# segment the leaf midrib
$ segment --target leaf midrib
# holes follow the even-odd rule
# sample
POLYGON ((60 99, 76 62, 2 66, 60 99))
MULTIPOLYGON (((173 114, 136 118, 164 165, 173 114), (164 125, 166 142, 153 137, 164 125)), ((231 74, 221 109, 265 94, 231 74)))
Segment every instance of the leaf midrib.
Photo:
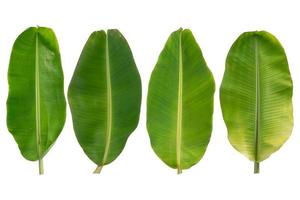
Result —
POLYGON ((259 46, 257 36, 255 36, 255 57, 256 75, 256 103, 255 124, 255 162, 258 162, 259 150, 259 138, 260 120, 260 79, 259 81, 260 77, 259 66, 260 65, 259 60, 259 46))
POLYGON ((182 31, 180 32, 179 41, 179 64, 178 83, 178 96, 177 115, 177 121, 176 140, 176 153, 177 167, 178 173, 180 173, 182 172, 181 163, 181 148, 182 130, 182 79, 183 73, 182 66, 183 68, 182 59, 182 46, 181 41, 182 31))
POLYGON ((106 134, 105 149, 103 158, 102 163, 102 167, 106 163, 109 151, 110 145, 111 136, 112 120, 112 106, 111 87, 111 83, 110 70, 109 51, 108 38, 108 34, 107 32, 106 39, 105 55, 106 57, 106 73, 107 91, 107 123, 106 134))
POLYGON ((41 160, 41 126, 40 117, 41 119, 40 112, 40 79, 39 72, 40 74, 39 57, 39 47, 38 42, 39 44, 39 40, 38 27, 36 31, 35 48, 35 97, 36 121, 36 142, 38 155, 38 159, 41 160))

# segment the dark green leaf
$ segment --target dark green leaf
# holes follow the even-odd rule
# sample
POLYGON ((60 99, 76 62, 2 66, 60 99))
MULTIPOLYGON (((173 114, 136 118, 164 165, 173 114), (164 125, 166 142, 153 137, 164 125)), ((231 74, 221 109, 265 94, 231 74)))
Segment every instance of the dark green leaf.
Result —
POLYGON ((73 125, 78 141, 86 154, 98 166, 95 172, 100 173, 102 167, 116 159, 123 149, 128 137, 134 130, 138 124, 139 118, 141 99, 141 80, 130 49, 125 39, 118 30, 108 30, 107 34, 103 31, 94 32, 89 38, 82 52, 68 90, 68 97, 72 114, 73 121, 73 125))

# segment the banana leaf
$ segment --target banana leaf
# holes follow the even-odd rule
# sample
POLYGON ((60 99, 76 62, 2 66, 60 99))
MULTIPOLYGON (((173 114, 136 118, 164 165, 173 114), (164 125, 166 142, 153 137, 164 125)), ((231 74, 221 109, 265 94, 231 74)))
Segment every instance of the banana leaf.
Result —
POLYGON ((215 88, 213 76, 206 64, 201 51, 191 31, 187 29, 179 29, 171 34, 166 43, 159 57, 156 65, 152 73, 149 85, 147 103, 147 127, 152 147, 155 152, 160 159, 169 166, 176 169, 179 174, 183 169, 187 169, 194 165, 203 157, 210 139, 212 128, 213 106, 213 99, 215 88))
POLYGON ((68 98, 71 110, 73 122, 73 127, 78 141, 85 153, 97 166, 95 173, 100 173, 103 166, 108 164, 117 158, 123 149, 130 134, 134 131, 138 124, 139 118, 141 99, 141 80, 129 46, 126 40, 118 30, 108 30, 106 34, 105 30, 92 33, 84 47, 71 81, 68 92, 68 98))
POLYGON ((24 158, 31 161, 39 160, 39 173, 43 175, 43 158, 56 140, 64 126, 66 114, 66 103, 64 93, 63 73, 61 65, 61 61, 58 44, 55 34, 50 28, 40 27, 31 27, 18 36, 13 46, 9 65, 8 76, 9 92, 7 102, 7 126, 9 131, 15 139, 24 158))
POLYGON ((254 172, 259 174, 259 163, 268 158, 271 154, 279 149, 290 136, 293 126, 292 92, 293 86, 286 56, 283 48, 280 43, 274 36, 264 31, 244 32, 233 44, 228 54, 226 61, 226 68, 220 90, 220 98, 223 115, 228 131, 228 138, 233 147, 244 155, 249 159, 254 162, 254 172))

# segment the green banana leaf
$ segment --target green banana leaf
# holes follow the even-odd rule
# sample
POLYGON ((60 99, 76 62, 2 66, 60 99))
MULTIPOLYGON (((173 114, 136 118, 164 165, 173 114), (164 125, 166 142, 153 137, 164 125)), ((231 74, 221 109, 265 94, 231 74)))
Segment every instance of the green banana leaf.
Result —
POLYGON ((43 175, 43 164, 42 159, 49 150, 59 135, 65 123, 66 111, 66 103, 64 94, 63 79, 63 73, 61 65, 61 61, 58 44, 55 34, 51 29, 43 27, 31 27, 24 31, 16 40, 13 46, 9 65, 8 76, 9 92, 7 102, 7 126, 9 131, 13 136, 16 141, 23 156, 30 161, 34 161, 39 160, 39 172, 43 175))
POLYGON ((204 154, 210 139, 212 128, 213 104, 213 99, 215 88, 213 76, 206 64, 202 54, 201 50, 193 36, 191 31, 187 29, 184 30, 180 29, 172 33, 160 55, 157 63, 152 73, 149 85, 147 103, 147 127, 151 142, 152 147, 160 159, 172 168, 177 168, 177 172, 181 173, 183 169, 189 168, 198 162, 204 154))
POLYGON ((94 172, 99 174, 103 166, 110 163, 117 158, 123 149, 129 136, 137 126, 139 118, 141 99, 141 80, 129 46, 126 40, 118 30, 108 30, 106 34, 105 31, 97 31, 92 33, 84 47, 80 57, 68 90, 68 98, 71 110, 74 130, 79 143, 88 157, 98 166, 94 172))
POLYGON ((244 32, 233 44, 228 54, 226 62, 226 68, 220 90, 220 98, 223 115, 228 131, 228 137, 230 142, 234 148, 243 154, 249 159, 254 162, 254 172, 259 174, 259 163, 268 158, 271 154, 279 149, 290 136, 293 126, 292 91, 293 87, 286 56, 283 48, 277 39, 269 33, 264 31, 244 32))

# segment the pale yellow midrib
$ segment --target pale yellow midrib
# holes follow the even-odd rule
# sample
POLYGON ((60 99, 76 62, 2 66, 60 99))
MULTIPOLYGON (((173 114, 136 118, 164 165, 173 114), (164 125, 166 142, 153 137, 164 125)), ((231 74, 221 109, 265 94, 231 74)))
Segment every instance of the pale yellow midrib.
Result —
POLYGON ((259 63, 259 59, 258 50, 259 52, 258 41, 257 36, 255 36, 255 56, 256 74, 256 104, 255 123, 255 162, 257 162, 259 154, 259 139, 260 121, 260 80, 259 63))
POLYGON ((40 118, 40 89, 39 64, 39 55, 38 53, 39 49, 38 45, 39 41, 38 36, 38 29, 36 33, 35 48, 35 99, 36 117, 36 136, 37 150, 39 159, 41 159, 41 135, 40 118))
POLYGON ((182 78, 183 74, 182 65, 182 56, 181 37, 181 33, 180 31, 179 46, 179 62, 178 89, 178 96, 177 115, 177 121, 176 140, 176 149, 177 167, 178 173, 180 173, 182 172, 181 165, 181 148, 182 130, 182 78))
POLYGON ((106 136, 105 149, 103 158, 102 163, 102 167, 106 163, 109 151, 111 138, 112 119, 112 107, 111 88, 111 82, 110 71, 109 52, 108 38, 108 34, 107 33, 106 40, 106 46, 105 50, 106 56, 106 71, 107 89, 107 123, 106 136))

